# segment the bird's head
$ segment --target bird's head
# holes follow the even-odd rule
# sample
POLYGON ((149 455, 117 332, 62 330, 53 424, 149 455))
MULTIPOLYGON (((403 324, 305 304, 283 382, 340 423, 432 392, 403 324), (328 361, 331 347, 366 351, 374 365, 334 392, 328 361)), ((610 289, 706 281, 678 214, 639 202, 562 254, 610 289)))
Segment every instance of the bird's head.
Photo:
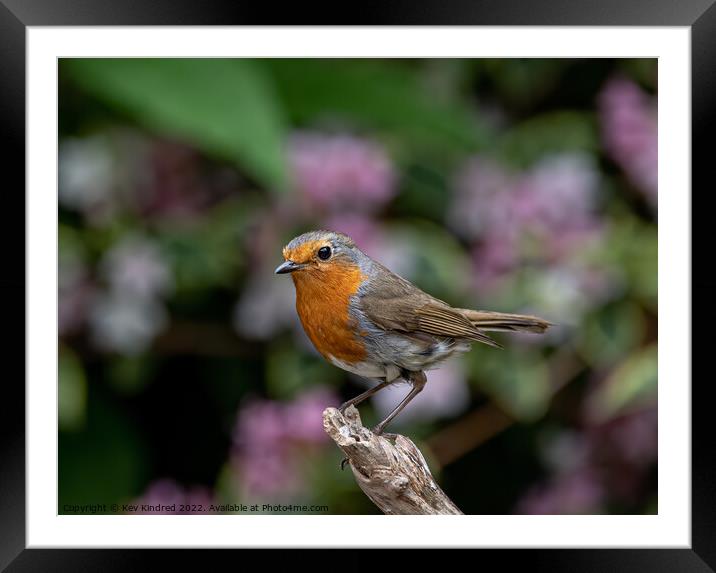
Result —
POLYGON ((294 238, 285 246, 282 253, 285 261, 275 269, 275 274, 293 273, 293 275, 307 273, 312 274, 329 272, 340 268, 355 267, 358 249, 351 238, 341 233, 330 231, 321 230, 308 232, 294 238))

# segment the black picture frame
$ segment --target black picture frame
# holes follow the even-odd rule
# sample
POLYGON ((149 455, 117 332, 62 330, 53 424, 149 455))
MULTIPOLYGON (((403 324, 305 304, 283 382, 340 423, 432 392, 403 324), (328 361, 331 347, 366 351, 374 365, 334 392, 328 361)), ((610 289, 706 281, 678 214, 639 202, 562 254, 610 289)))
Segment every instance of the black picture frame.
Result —
MULTIPOLYGON (((202 551, 113 549, 109 550, 25 549, 25 394, 22 382, 25 376, 25 195, 25 72, 26 30, 27 26, 108 25, 481 25, 649 26, 685 26, 691 29, 692 111, 692 189, 703 187, 699 210, 693 207, 697 193, 692 193, 692 263, 708 261, 711 254, 710 238, 698 220, 708 218, 710 211, 702 202, 714 192, 710 174, 716 103, 716 0, 482 0, 364 1, 352 11, 340 3, 259 3, 177 0, 134 1, 98 0, 0 0, 0 132, 5 140, 2 204, 6 214, 2 227, 4 272, 0 273, 0 293, 4 298, 4 354, 7 365, 19 365, 17 372, 5 366, 0 419, 0 566, 8 571, 125 570, 159 562, 165 569, 180 560, 183 566, 207 568, 219 552, 202 551)), ((706 392, 712 383, 709 376, 694 377, 692 388, 692 542, 691 549, 588 549, 482 550, 474 566, 484 568, 496 564, 506 570, 521 566, 529 570, 570 571, 716 571, 716 471, 714 463, 714 432, 707 426, 711 405, 706 392)), ((703 270, 699 278, 692 277, 692 304, 698 304, 700 319, 686 336, 692 336, 692 365, 696 365, 697 348, 705 352, 711 338, 694 336, 696 326, 707 325, 714 306, 707 298, 715 285, 703 270)), ((356 569, 360 561, 340 555, 327 558, 329 567, 356 569)))

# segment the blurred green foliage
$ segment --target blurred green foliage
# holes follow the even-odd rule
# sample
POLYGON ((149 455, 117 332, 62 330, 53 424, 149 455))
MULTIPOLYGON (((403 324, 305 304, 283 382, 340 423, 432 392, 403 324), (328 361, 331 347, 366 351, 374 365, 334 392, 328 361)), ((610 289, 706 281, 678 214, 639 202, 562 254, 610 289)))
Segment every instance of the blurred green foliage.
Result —
POLYGON ((335 121, 344 123, 350 117, 350 123, 360 128, 375 129, 387 132, 397 145, 433 150, 461 150, 473 151, 487 144, 488 133, 479 116, 461 101, 441 102, 430 96, 421 81, 420 69, 392 61, 315 59, 311 60, 277 60, 264 60, 276 81, 277 87, 291 119, 300 125, 314 121, 335 121))
POLYGON ((528 119, 502 134, 497 140, 496 153, 509 164, 519 168, 528 167, 547 154, 568 151, 594 152, 598 148, 599 140, 595 118, 588 113, 571 111, 558 111, 544 114, 528 119))
POLYGON ((182 137, 208 152, 234 160, 270 190, 285 185, 286 171, 282 145, 286 122, 271 83, 260 65, 250 60, 210 59, 112 59, 90 58, 67 60, 68 72, 88 91, 147 126, 172 136, 182 137))

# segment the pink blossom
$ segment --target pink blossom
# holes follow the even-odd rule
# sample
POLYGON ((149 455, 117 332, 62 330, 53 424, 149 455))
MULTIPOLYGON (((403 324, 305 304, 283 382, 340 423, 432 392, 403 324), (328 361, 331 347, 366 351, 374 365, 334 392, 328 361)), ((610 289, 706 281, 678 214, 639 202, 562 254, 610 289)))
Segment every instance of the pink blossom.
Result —
POLYGON ((587 155, 579 153, 563 153, 545 157, 528 170, 521 173, 510 173, 494 161, 477 156, 470 160, 458 176, 456 184, 456 198, 448 216, 449 223, 468 238, 477 239, 493 234, 517 233, 521 230, 537 229, 545 233, 560 234, 566 229, 583 227, 593 219, 596 193, 598 188, 598 173, 592 159, 587 155))
POLYGON ((150 216, 158 214, 166 216, 181 217, 191 216, 208 202, 210 189, 200 171, 199 156, 197 152, 186 146, 175 142, 163 141, 154 141, 146 152, 144 170, 145 181, 140 193, 136 193, 136 200, 139 204, 143 213, 150 216))
POLYGON ((658 433, 657 412, 656 408, 647 408, 629 413, 618 417, 591 429, 592 439, 599 447, 602 453, 612 458, 616 458, 634 466, 646 466, 656 461, 658 449, 658 433))
POLYGON ((493 218, 497 213, 502 211, 501 206, 496 206, 495 201, 510 191, 513 184, 513 176, 494 160, 481 156, 474 156, 462 168, 458 173, 454 181, 455 197, 448 212, 448 222, 454 229, 467 238, 473 240, 478 238, 484 234, 497 223, 493 218))
POLYGON ((256 450, 234 457, 232 466, 241 488, 245 495, 267 497, 279 495, 284 496, 289 496, 300 491, 303 486, 303 481, 297 466, 297 461, 292 452, 284 450, 274 450, 268 449, 262 452, 256 450))
POLYGON ((355 209, 361 211, 374 211, 388 202, 395 195, 396 172, 384 149, 377 142, 347 134, 328 134, 313 132, 297 132, 290 138, 288 153, 292 179, 297 190, 316 206, 329 211, 342 211, 346 209, 355 209))
POLYGON ((94 288, 89 278, 88 270, 79 258, 61 248, 58 269, 58 330, 60 335, 75 333, 84 323, 94 292, 94 288))
POLYGON ((273 267, 268 268, 264 267, 258 272, 252 273, 248 278, 244 290, 233 311, 233 327, 242 336, 250 339, 267 340, 274 336, 283 329, 292 327, 297 331, 303 331, 295 310, 295 290, 291 280, 278 280, 273 273, 273 267))
POLYGON ((84 138, 65 138, 60 141, 58 163, 58 197, 61 205, 78 210, 91 219, 99 214, 104 215, 114 213, 112 198, 117 167, 110 143, 105 136, 93 136, 84 138))
POLYGON ((542 262, 559 266, 564 259, 588 243, 601 238, 602 228, 596 214, 596 198, 599 185, 598 172, 591 156, 580 153, 562 153, 545 157, 526 171, 519 173, 510 173, 494 161, 478 156, 468 162, 457 178, 456 200, 448 216, 448 222, 465 237, 476 241, 473 251, 477 281, 481 288, 497 288, 501 278, 536 255, 542 262))
POLYGON ((546 484, 536 486, 529 490, 518 504, 515 513, 540 515, 553 514, 597 514, 602 512, 602 505, 605 500, 605 491, 595 471, 588 466, 574 471, 556 476, 553 480, 546 484))
POLYGON ((149 514, 185 514, 208 513, 211 505, 215 503, 214 495, 209 489, 203 486, 192 486, 187 489, 168 477, 152 482, 143 495, 131 504, 139 506, 138 513, 149 514))
POLYGON ((326 442, 328 438, 323 427, 323 410, 329 406, 337 406, 338 402, 336 394, 327 388, 312 388, 285 406, 287 432, 292 439, 309 444, 326 442))
POLYGON ((112 288, 119 292, 130 295, 145 298, 149 298, 167 293, 173 288, 173 279, 169 265, 156 244, 150 240, 140 236, 131 235, 123 238, 109 249, 104 255, 100 265, 100 269, 112 288))
POLYGON ((146 350, 154 339, 166 326, 168 322, 167 312, 163 305, 152 299, 146 299, 123 293, 111 292, 106 294, 98 295, 93 298, 88 318, 93 342, 102 350, 120 353, 126 355, 136 355, 146 350))
POLYGON ((494 233, 487 236, 484 242, 473 250, 473 254, 479 284, 489 289, 489 285, 495 282, 504 274, 508 272, 519 262, 520 256, 515 239, 509 234, 494 233))
POLYGON ((317 387, 309 390, 287 403, 268 400, 254 400, 243 406, 239 412, 233 435, 232 467, 235 478, 246 495, 270 496, 275 495, 290 496, 300 491, 304 486, 301 467, 301 461, 312 448, 327 441, 322 422, 322 411, 327 407, 338 403, 338 397, 329 389, 317 387))
POLYGON ((623 170, 632 183, 656 206, 658 183, 658 140, 657 133, 656 104, 636 83, 624 77, 618 76, 608 81, 599 96, 598 103, 604 144, 606 151, 623 170))
POLYGON ((566 229, 580 228, 592 220, 598 181, 598 175, 593 161, 586 155, 574 153, 566 153, 547 157, 542 160, 520 178, 512 194, 511 209, 515 214, 515 219, 520 223, 536 227, 549 234, 560 234, 566 229))
POLYGON ((280 447, 283 440, 287 437, 285 413, 285 408, 281 403, 265 400, 251 402, 243 407, 238 417, 233 437, 236 444, 243 449, 250 449, 255 448, 263 450, 280 447))

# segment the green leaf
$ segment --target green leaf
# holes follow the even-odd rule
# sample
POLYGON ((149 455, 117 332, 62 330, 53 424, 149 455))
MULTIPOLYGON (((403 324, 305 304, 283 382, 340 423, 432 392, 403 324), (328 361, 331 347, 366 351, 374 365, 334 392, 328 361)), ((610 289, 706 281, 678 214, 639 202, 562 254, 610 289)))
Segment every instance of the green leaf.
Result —
POLYGON ((108 379, 113 388, 120 394, 132 395, 136 395, 143 391, 147 385, 151 380, 154 369, 154 365, 151 356, 143 355, 136 356, 118 356, 108 364, 108 379))
MULTIPOLYGON (((214 492, 216 499, 219 504, 234 504, 245 503, 248 501, 242 498, 242 494, 240 484, 236 478, 236 471, 230 461, 222 466, 217 477, 214 492)), ((228 512, 231 513, 239 513, 237 512, 228 512)))
POLYGON ((525 168, 546 155, 553 153, 574 151, 591 152, 596 150, 598 146, 598 137, 596 125, 593 116, 589 113, 570 111, 559 111, 536 116, 516 125, 501 136, 496 145, 498 155, 506 162, 518 168, 525 168))
POLYGON ((519 421, 528 423, 537 420, 547 412, 553 391, 550 382, 549 371, 541 355, 530 351, 506 349, 506 351, 497 352, 493 349, 477 345, 467 356, 473 375, 481 389, 497 402, 504 411, 519 421))
POLYGON ((485 76, 493 86, 497 97, 503 106, 509 109, 534 109, 540 102, 553 93, 570 62, 566 59, 498 58, 476 60, 476 69, 480 75, 485 76))
POLYGON ((74 353, 67 347, 61 345, 59 353, 58 374, 58 412, 59 426, 61 430, 74 431, 82 429, 86 420, 87 396, 87 383, 84 370, 80 361, 74 353))
POLYGON ((594 367, 609 367, 620 360, 630 352, 637 349, 644 337, 645 325, 643 311, 634 301, 627 299, 603 307, 592 313, 583 320, 577 333, 575 341, 580 354, 585 361, 594 367))
POLYGON ((609 242, 610 254, 618 265, 622 268, 627 280, 627 288, 633 294, 652 311, 656 312, 658 303, 658 234, 656 225, 647 225, 640 223, 633 219, 624 219, 613 226, 613 231, 610 235, 609 242))
POLYGON ((359 125, 371 128, 382 128, 407 136, 410 142, 470 151, 486 145, 489 138, 486 127, 467 105, 446 101, 431 94, 414 68, 392 62, 369 60, 335 60, 331 59, 295 60, 278 59, 263 61, 273 74, 287 110, 294 120, 300 123, 322 119, 347 119, 359 125))
POLYGON ((283 145, 284 126, 282 114, 269 79, 254 61, 225 59, 139 59, 74 59, 66 61, 67 69, 79 85, 92 94, 150 128, 171 136, 181 138, 209 153, 234 161, 268 188, 282 187, 287 179, 283 145))
POLYGON ((401 191, 392 204, 391 209, 392 213, 398 217, 418 217, 439 223, 443 223, 448 204, 449 190, 449 182, 443 172, 432 167, 427 160, 421 161, 419 160, 407 166, 403 172, 403 181, 401 191))
POLYGON ((596 421, 605 421, 620 414, 647 406, 655 404, 657 396, 658 351, 655 343, 627 357, 597 389, 589 401, 589 408, 590 416, 596 421))
POLYGON ((236 272, 245 264, 240 246, 242 236, 251 220, 250 215, 256 212, 256 206, 250 201, 227 201, 214 207, 205 217, 189 222, 180 222, 164 221, 158 226, 160 239, 163 249, 171 264, 176 283, 176 293, 178 297, 201 294, 203 290, 220 286, 234 289, 236 272))

